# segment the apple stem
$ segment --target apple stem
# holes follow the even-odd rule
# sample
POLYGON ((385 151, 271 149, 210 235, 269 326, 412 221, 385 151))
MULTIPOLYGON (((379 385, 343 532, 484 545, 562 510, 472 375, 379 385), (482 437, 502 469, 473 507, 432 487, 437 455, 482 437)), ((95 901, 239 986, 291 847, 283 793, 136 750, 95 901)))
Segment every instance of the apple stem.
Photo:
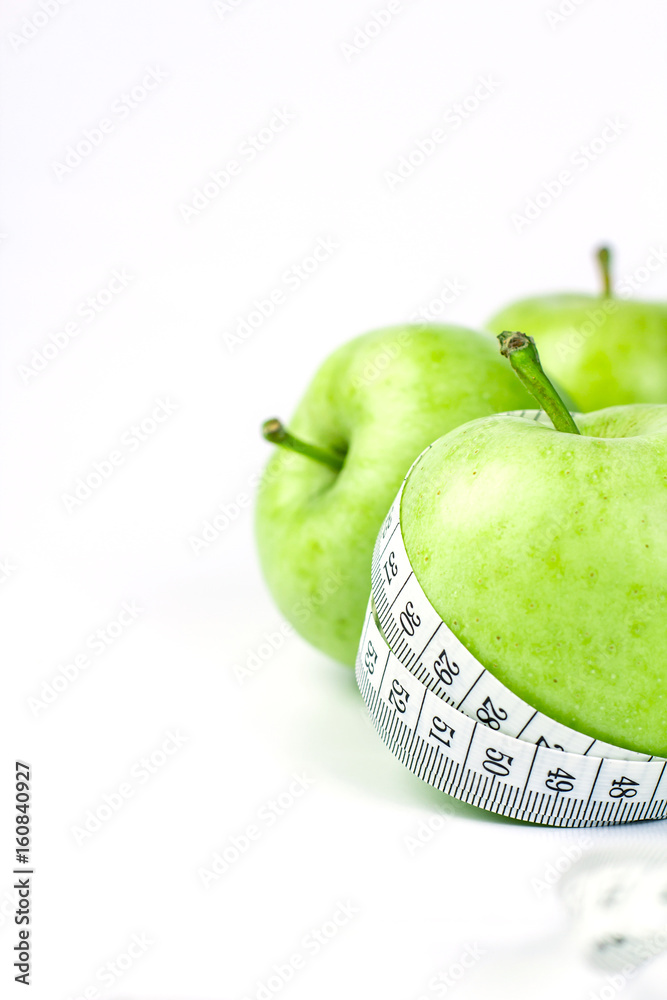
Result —
POLYGON ((548 415, 557 431, 579 434, 579 430, 570 413, 553 385, 543 370, 534 339, 520 332, 505 331, 498 336, 501 346, 501 354, 508 359, 520 380, 535 398, 540 406, 548 415))
POLYGON ((610 248, 606 246, 601 246, 596 252, 596 258, 600 268, 603 282, 603 297, 612 297, 613 293, 611 274, 611 262, 612 256, 610 248))
POLYGON ((337 472, 343 468, 344 458, 338 454, 305 442, 294 436, 287 430, 279 419, 271 418, 262 424, 262 433, 264 438, 270 442, 307 457, 326 465, 337 472))

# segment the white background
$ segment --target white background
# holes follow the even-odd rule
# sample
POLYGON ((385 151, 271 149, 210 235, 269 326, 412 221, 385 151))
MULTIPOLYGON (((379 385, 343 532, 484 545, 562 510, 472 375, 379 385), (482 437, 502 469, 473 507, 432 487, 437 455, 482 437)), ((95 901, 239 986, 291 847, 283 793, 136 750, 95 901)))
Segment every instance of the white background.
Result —
MULTIPOLYGON (((557 832, 499 822, 455 803, 446 822, 438 819, 443 799, 397 764, 366 723, 352 674, 291 636, 242 684, 236 672, 282 624, 260 577, 247 506, 197 555, 191 541, 222 506, 236 503, 269 455, 257 429, 267 415, 289 417, 316 367, 336 346, 364 330, 403 320, 438 298, 448 279, 466 288, 440 317, 477 327, 505 302, 533 291, 597 288, 590 251, 603 239, 614 244, 619 279, 640 269, 665 235, 665 6, 658 1, 581 0, 556 24, 548 23, 554 2, 400 0, 383 30, 363 29, 384 0, 221 0, 72 0, 64 6, 4 0, 0 22, 2 53, 2 489, 0 610, 3 630, 0 976, 17 997, 27 994, 13 979, 11 781, 15 757, 30 761, 34 775, 33 1000, 87 997, 193 1000, 252 997, 436 997, 428 981, 472 946, 487 952, 519 950, 556 933, 563 918, 557 893, 534 886, 569 847, 663 841, 664 824, 622 830, 557 832), (338 247, 247 339, 233 345, 228 336, 321 238, 338 247), (471 98, 483 77, 494 91, 404 182, 388 177, 456 104, 471 98), (260 838, 206 890, 199 872, 254 823, 260 838), (119 447, 124 460, 85 500, 67 504, 78 480, 119 447), (566 168, 574 180, 525 226, 513 218, 566 168), (128 781, 132 794, 92 835, 80 836, 86 817, 128 781), (124 601, 142 611, 100 655, 88 637, 115 622, 124 601), (242 144, 270 124, 277 109, 293 118, 250 162, 242 144), (341 913, 340 902, 357 910, 316 955, 307 935, 341 913), (183 209, 231 158, 242 166, 223 191, 211 185, 197 214, 183 209), (583 170, 577 150, 601 135, 609 118, 619 133, 583 170), (128 443, 161 399, 174 411, 136 448, 128 443), (305 965, 284 985, 261 986, 297 952, 305 965), (82 653, 89 664, 50 697, 48 686, 82 653), (154 87, 130 112, 117 109, 151 70, 154 87), (106 117, 113 125, 93 150, 83 140, 106 117), (133 934, 150 942, 139 958, 125 959, 133 934), (175 730, 187 739, 167 757, 159 747, 175 730), (105 305, 113 271, 124 273, 126 285, 105 305), (290 801, 294 774, 307 775, 308 789, 290 801), (80 304, 102 292, 93 321, 80 304), (156 772, 144 781, 143 757, 156 772), (282 794, 281 816, 269 805, 282 794)), ((667 266, 641 285, 641 297, 666 297, 667 266)))

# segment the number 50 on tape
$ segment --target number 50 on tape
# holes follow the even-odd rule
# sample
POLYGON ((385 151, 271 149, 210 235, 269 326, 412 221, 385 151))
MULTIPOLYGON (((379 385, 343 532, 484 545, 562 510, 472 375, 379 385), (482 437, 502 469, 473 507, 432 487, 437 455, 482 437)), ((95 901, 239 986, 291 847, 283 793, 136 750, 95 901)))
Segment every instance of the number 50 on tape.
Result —
POLYGON ((455 798, 505 816, 550 826, 571 827, 598 826, 667 817, 667 761, 592 739, 541 714, 507 689, 460 643, 429 602, 413 572, 403 541, 400 523, 402 487, 379 533, 372 560, 372 587, 356 663, 356 680, 377 731, 393 753, 418 777, 455 798))

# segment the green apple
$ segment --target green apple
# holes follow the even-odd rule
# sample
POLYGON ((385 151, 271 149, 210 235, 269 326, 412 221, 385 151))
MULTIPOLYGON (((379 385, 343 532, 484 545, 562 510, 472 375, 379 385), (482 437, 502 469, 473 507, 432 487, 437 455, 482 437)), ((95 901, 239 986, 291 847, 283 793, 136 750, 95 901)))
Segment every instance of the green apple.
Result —
POLYGON ((543 364, 556 383, 572 395, 581 409, 588 410, 637 402, 650 403, 667 403, 667 304, 614 298, 611 286, 609 249, 603 248, 597 252, 603 274, 604 292, 600 297, 581 294, 558 294, 529 298, 510 305, 491 319, 487 327, 497 335, 505 330, 527 330, 537 339, 543 364))
MULTIPOLYGON (((525 417, 494 415, 460 426, 439 439, 412 469, 402 496, 401 521, 407 552, 417 578, 436 610, 464 645, 503 683, 539 711, 587 735, 630 749, 660 756, 667 755, 667 405, 641 404, 613 407, 573 418, 545 400, 543 384, 535 392, 556 426, 525 417)), ((516 335, 502 335, 517 355, 525 348, 516 335)))
POLYGON ((356 338, 335 351, 320 368, 297 409, 286 438, 277 420, 269 422, 268 437, 303 453, 278 449, 268 463, 256 504, 256 535, 262 569, 271 593, 283 614, 310 643, 342 662, 353 666, 368 599, 372 550, 378 530, 411 463, 429 443, 460 424, 477 417, 530 405, 532 399, 497 352, 497 346, 484 334, 455 326, 411 325, 378 330, 356 338))

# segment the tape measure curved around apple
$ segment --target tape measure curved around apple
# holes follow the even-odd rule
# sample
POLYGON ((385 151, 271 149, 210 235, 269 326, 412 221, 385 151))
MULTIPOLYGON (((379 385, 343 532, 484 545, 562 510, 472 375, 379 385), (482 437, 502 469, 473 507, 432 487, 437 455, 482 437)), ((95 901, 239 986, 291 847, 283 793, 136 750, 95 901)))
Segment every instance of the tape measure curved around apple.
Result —
MULTIPOLYGON (((393 753, 418 777, 453 797, 495 813, 533 823, 562 827, 601 826, 667 817, 667 761, 598 741, 551 719, 522 700, 490 673, 455 636, 429 601, 414 573, 405 547, 400 522, 401 495, 410 473, 432 446, 420 454, 406 476, 377 537, 372 562, 371 591, 356 662, 356 680, 377 731, 393 753)), ((520 411, 507 416, 532 416, 537 421, 551 423, 544 413, 520 411)))

